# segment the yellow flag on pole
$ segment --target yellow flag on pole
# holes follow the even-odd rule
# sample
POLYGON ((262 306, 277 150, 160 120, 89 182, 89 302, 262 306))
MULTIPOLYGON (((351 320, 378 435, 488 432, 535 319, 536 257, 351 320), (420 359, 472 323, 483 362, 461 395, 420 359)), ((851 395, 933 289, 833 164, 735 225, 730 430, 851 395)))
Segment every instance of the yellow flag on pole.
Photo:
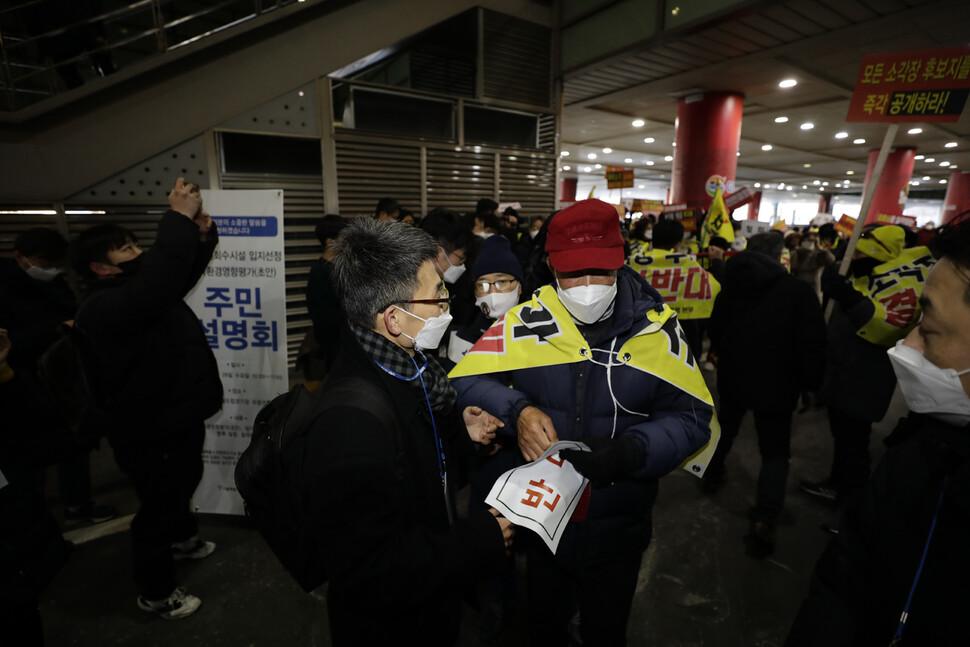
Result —
POLYGON ((593 185, 590 191, 587 199, 592 199, 594 198, 594 194, 596 187, 597 186, 593 185))
POLYGON ((701 228, 699 239, 699 245, 701 249, 706 248, 713 237, 719 236, 730 242, 734 242, 734 233, 730 218, 723 200, 722 189, 718 186, 710 209, 701 228))

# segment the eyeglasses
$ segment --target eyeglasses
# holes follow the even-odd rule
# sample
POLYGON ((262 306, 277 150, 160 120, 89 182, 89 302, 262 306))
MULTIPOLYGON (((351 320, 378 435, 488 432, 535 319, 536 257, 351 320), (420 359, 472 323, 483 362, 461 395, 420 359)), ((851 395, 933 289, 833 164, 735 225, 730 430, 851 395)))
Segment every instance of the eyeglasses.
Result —
POLYGON ((443 311, 449 309, 450 305, 451 297, 446 287, 443 287, 439 292, 440 297, 429 299, 412 299, 388 304, 378 311, 382 312, 392 305, 399 304, 419 304, 436 305, 443 311))
POLYGON ((498 292, 506 292, 513 288, 518 283, 517 279, 500 279, 492 282, 484 281, 478 281, 474 284, 476 292, 480 292, 487 295, 493 287, 498 292))

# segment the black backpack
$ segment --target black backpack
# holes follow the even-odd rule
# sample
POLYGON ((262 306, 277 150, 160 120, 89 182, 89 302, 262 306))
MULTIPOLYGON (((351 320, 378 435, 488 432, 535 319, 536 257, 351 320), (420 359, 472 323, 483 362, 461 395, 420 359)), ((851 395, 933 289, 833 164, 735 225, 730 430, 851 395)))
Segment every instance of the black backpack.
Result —
POLYGON ((301 455, 307 435, 316 420, 328 410, 341 406, 365 410, 377 416, 383 427, 391 433, 396 446, 398 478, 402 478, 402 458, 399 426, 388 395, 378 386, 359 378, 348 378, 324 384, 313 394, 301 384, 278 396, 261 409, 255 419, 250 444, 240 457, 234 473, 237 490, 243 499, 247 515, 281 562, 305 591, 310 592, 326 581, 328 575, 324 564, 323 551, 309 533, 305 507, 301 494, 302 488, 297 476, 288 469, 288 458, 301 455))

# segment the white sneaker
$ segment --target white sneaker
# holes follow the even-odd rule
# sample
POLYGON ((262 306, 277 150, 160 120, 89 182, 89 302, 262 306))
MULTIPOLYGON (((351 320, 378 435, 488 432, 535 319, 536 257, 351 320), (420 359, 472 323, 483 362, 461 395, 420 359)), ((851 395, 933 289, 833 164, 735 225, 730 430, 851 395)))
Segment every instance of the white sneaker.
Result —
POLYGON ((197 560, 202 559, 210 555, 214 552, 216 545, 214 542, 206 541, 200 539, 196 536, 186 541, 172 544, 172 551, 174 559, 177 561, 188 559, 197 560))
POLYGON ((139 608, 145 611, 153 612, 165 619, 177 619, 189 616, 199 609, 202 601, 197 597, 186 593, 184 587, 177 587, 167 599, 155 601, 151 601, 139 596, 137 602, 139 608))

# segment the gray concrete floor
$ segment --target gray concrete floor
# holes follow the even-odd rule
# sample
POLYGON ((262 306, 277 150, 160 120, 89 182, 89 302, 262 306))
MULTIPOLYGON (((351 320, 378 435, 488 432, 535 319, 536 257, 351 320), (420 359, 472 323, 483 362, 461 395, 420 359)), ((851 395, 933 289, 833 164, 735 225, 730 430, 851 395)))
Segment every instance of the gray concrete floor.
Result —
MULTIPOLYGON (((751 415, 747 417, 728 462, 728 484, 713 497, 701 493, 699 480, 679 470, 662 480, 654 517, 654 540, 644 556, 628 631, 629 644, 671 647, 780 646, 807 588, 812 567, 830 537, 819 525, 837 521, 837 511, 798 491, 799 480, 826 476, 832 447, 824 411, 816 408, 795 417, 792 446, 793 452, 785 512, 778 529, 776 554, 762 562, 745 556, 742 539, 748 528, 747 510, 753 503, 759 459, 751 415)), ((124 520, 115 524, 114 533, 78 544, 68 563, 42 596, 41 611, 48 646, 138 645, 142 647, 201 645, 217 647, 296 645, 329 646, 325 586, 311 595, 305 594, 279 565, 259 535, 238 518, 202 516, 200 526, 205 537, 218 543, 217 551, 208 559, 179 566, 181 582, 204 602, 200 610, 190 618, 166 623, 137 609, 128 555, 129 539, 124 520)), ((123 516, 136 512, 138 502, 113 463, 109 448, 93 454, 93 479, 97 500, 117 506, 123 516)), ((525 646, 525 597, 523 588, 505 630, 492 645, 525 646)), ((876 425, 871 444, 874 462, 882 453, 882 441, 903 411, 898 396, 884 422, 876 425)), ((461 646, 485 645, 477 636, 480 615, 465 607, 461 646)), ((51 500, 55 517, 61 512, 51 500)))

